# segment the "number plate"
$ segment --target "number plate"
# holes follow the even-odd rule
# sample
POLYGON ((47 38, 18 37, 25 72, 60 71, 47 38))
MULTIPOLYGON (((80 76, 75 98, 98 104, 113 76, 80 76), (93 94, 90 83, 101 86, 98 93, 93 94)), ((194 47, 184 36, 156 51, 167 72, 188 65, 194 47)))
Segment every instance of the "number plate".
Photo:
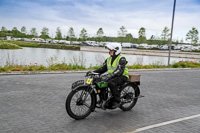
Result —
POLYGON ((93 79, 92 78, 89 78, 86 80, 86 84, 91 84, 91 83, 93 79))
POLYGON ((79 80, 73 83, 72 84, 72 89, 80 85, 84 84, 84 80, 79 80))

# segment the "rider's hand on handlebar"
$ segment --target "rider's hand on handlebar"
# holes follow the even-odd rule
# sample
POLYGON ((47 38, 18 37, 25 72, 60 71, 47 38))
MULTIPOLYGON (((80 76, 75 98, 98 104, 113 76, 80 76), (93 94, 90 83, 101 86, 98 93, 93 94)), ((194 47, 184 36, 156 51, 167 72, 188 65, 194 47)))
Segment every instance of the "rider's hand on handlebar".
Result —
POLYGON ((84 76, 88 76, 93 72, 89 71, 85 73, 87 74, 84 76))

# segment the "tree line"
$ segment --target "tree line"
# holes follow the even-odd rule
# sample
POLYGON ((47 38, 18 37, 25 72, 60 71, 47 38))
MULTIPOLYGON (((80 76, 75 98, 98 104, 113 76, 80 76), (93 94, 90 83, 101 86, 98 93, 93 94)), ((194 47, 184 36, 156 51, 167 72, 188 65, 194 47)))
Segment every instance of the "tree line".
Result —
MULTIPOLYGON (((156 44, 160 45, 169 44, 170 34, 170 30, 169 28, 165 26, 160 36, 161 37, 155 37, 157 36, 153 35, 148 39, 146 37, 146 29, 143 27, 140 28, 138 32, 138 38, 133 37, 131 33, 128 33, 126 28, 123 26, 121 26, 118 31, 118 36, 116 37, 109 37, 104 35, 104 33, 103 28, 99 28, 94 37, 89 37, 86 29, 84 27, 80 32, 79 36, 75 35, 75 33, 73 27, 70 27, 67 32, 67 36, 63 36, 61 31, 59 27, 57 27, 56 32, 54 39, 59 40, 78 41, 88 41, 86 40, 101 42, 118 42, 123 43, 121 42, 135 43, 137 44, 146 43, 150 45, 152 44, 156 44)), ((27 32, 27 30, 25 26, 23 26, 19 31, 16 26, 15 28, 14 26, 12 30, 7 30, 6 27, 2 26, 0 33, 0 37, 13 36, 11 37, 22 38, 34 38, 39 37, 43 39, 51 39, 49 35, 49 30, 47 27, 43 27, 42 30, 39 35, 37 30, 35 27, 31 28, 29 32, 27 32)), ((186 35, 186 36, 185 40, 190 41, 191 44, 197 44, 199 39, 198 35, 198 31, 194 26, 191 30, 190 29, 186 35)), ((173 43, 177 44, 179 43, 183 43, 183 39, 181 40, 173 40, 173 43)))

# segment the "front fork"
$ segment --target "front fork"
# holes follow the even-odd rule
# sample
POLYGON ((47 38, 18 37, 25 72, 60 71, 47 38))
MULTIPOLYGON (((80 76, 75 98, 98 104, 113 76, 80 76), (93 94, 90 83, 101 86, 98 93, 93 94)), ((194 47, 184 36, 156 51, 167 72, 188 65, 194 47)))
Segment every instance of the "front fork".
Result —
POLYGON ((86 100, 88 96, 89 95, 94 91, 95 87, 92 85, 88 86, 88 87, 84 92, 83 90, 80 96, 80 98, 83 98, 84 95, 86 97, 84 97, 83 101, 87 101, 86 100), (88 92, 90 93, 87 93, 88 92))
POLYGON ((83 96, 84 94, 85 96, 83 100, 85 102, 88 96, 88 95, 92 95, 92 102, 94 102, 94 105, 91 109, 93 113, 95 110, 96 105, 97 101, 97 98, 95 94, 94 89, 97 87, 94 85, 89 85, 87 89, 84 91, 83 91, 81 95, 83 96), (88 92, 90 93, 87 93, 88 92))

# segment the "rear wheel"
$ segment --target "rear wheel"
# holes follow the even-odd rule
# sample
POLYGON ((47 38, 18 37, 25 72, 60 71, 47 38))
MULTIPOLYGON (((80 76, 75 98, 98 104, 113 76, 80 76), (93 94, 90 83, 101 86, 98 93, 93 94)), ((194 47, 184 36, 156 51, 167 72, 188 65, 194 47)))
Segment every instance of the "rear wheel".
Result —
POLYGON ((132 84, 128 84, 124 86, 121 90, 120 94, 121 102, 120 109, 124 110, 122 111, 127 111, 132 109, 136 104, 138 99, 137 97, 136 90, 137 86, 132 84))
POLYGON ((92 111, 93 110, 95 105, 95 101, 94 98, 95 98, 93 94, 90 94, 86 87, 83 87, 79 88, 79 89, 75 91, 71 91, 68 96, 66 100, 66 110, 70 117, 71 117, 78 120, 79 119, 83 119, 89 115, 92 111))

